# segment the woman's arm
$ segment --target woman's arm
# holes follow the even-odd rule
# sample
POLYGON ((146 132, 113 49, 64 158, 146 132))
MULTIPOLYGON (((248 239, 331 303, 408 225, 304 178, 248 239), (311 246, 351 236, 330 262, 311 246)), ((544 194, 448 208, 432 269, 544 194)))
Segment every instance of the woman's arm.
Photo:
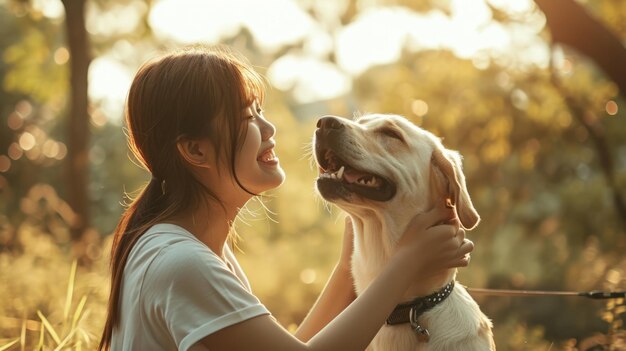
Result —
POLYGON ((374 337, 395 305, 400 299, 412 280, 400 269, 399 262, 388 265, 381 275, 348 307, 309 341, 305 343, 294 337, 271 317, 267 315, 256 317, 220 330, 202 339, 208 349, 220 351, 235 350, 266 351, 286 350, 303 351, 314 350, 335 351, 339 350, 346 351, 363 351, 374 337))
POLYGON ((201 342, 213 351, 228 350, 296 350, 361 351, 366 348, 411 283, 422 280, 449 268, 467 266, 465 255, 473 249, 473 243, 466 241, 459 247, 457 239, 458 225, 439 225, 434 227, 430 225, 450 217, 450 211, 439 209, 418 217, 411 226, 410 235, 404 235, 395 254, 380 274, 361 295, 318 333, 305 343, 292 336, 271 317, 266 315, 253 318, 225 328, 205 337, 201 342))

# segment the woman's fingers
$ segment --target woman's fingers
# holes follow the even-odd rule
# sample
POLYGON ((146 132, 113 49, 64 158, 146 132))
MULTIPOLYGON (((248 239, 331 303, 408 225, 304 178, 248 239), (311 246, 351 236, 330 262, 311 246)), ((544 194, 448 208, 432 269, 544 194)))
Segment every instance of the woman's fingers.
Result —
POLYGON ((454 208, 447 208, 442 205, 413 218, 411 222, 400 241, 398 246, 411 251, 416 263, 414 267, 422 267, 420 275, 429 276, 446 269, 468 266, 470 258, 469 254, 474 248, 474 244, 466 238, 465 230, 461 228, 454 208))
POLYGON ((463 228, 459 228, 455 234, 455 236, 460 243, 464 243, 463 242, 465 239, 465 230, 463 228))
POLYGON ((474 244, 471 240, 467 239, 464 239, 461 245, 458 250, 459 255, 464 256, 472 252, 474 248, 474 244))
POLYGON ((471 259, 470 253, 474 250, 474 245, 471 240, 465 239, 460 246, 459 246, 454 250, 454 254, 450 257, 445 266, 445 268, 451 268, 464 267, 468 266, 471 259))
POLYGON ((442 223, 453 224, 453 222, 450 222, 456 219, 456 214, 455 209, 443 206, 435 206, 433 209, 426 213, 428 220, 429 227, 442 223))
POLYGON ((430 210, 426 212, 419 214, 412 218, 411 222, 409 223, 408 228, 419 229, 426 229, 443 223, 457 225, 458 227, 458 222, 456 214, 455 209, 446 207, 444 205, 440 205, 434 207, 430 210))

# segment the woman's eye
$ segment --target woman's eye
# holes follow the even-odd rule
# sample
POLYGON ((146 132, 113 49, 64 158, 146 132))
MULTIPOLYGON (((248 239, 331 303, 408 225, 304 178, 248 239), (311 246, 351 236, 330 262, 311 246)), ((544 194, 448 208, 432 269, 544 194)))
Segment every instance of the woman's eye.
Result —
POLYGON ((386 128, 379 131, 381 133, 387 136, 398 140, 403 141, 403 139, 400 133, 395 130, 386 128))

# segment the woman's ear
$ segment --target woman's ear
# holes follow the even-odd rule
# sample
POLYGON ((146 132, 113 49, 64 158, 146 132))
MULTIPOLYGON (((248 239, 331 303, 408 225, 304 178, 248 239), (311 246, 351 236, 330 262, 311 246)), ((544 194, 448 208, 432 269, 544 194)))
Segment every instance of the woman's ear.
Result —
POLYGON ((214 155, 212 144, 206 139, 202 140, 198 139, 183 138, 179 138, 176 145, 180 155, 189 165, 204 168, 211 168, 214 160, 214 155))

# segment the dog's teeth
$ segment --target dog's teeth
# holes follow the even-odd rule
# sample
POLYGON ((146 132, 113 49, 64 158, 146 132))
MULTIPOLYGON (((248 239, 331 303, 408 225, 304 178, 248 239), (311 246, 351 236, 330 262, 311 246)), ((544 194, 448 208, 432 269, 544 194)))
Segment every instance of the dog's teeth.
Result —
POLYGON ((341 167, 337 173, 338 179, 342 179, 343 177, 343 175, 345 167, 343 166, 341 166, 341 167))
POLYGON ((329 179, 333 179, 338 180, 342 178, 338 175, 338 172, 333 173, 329 172, 325 172, 327 173, 321 173, 319 177, 322 178, 329 179))

